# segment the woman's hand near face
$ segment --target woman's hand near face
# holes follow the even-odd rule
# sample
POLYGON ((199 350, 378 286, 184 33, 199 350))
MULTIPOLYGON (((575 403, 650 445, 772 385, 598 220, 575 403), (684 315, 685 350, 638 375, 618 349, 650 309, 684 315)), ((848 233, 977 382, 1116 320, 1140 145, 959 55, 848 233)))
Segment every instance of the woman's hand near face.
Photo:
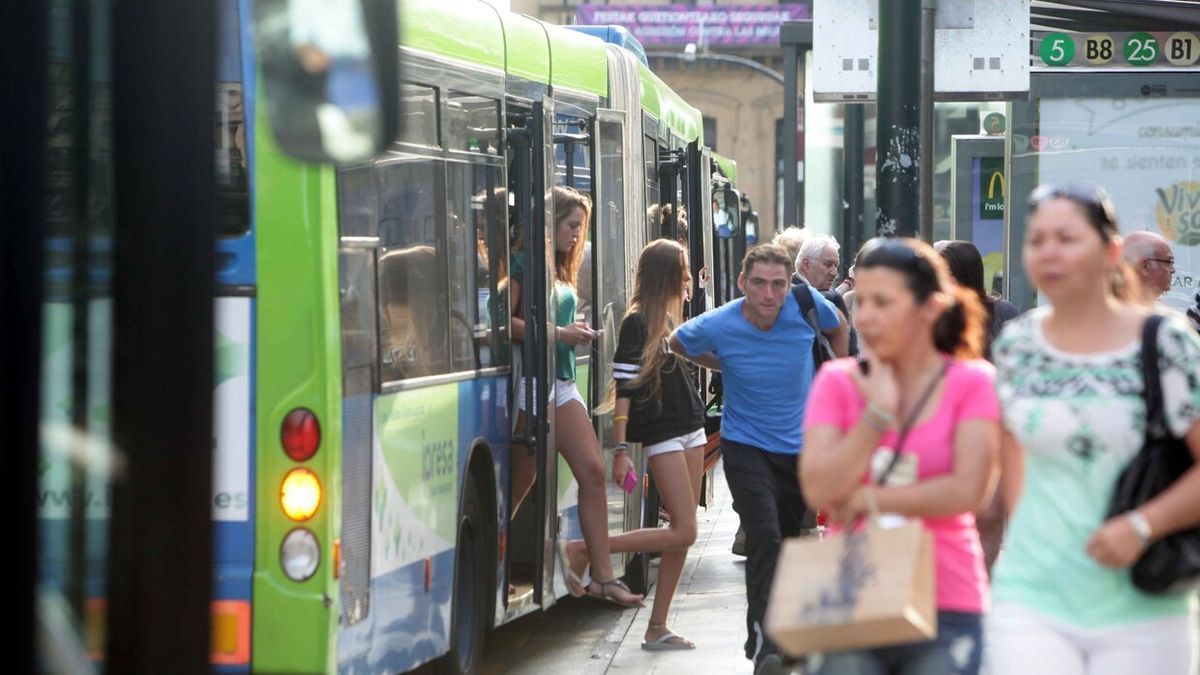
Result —
POLYGON ((861 393, 869 404, 873 404, 894 416, 898 413, 900 397, 900 392, 894 369, 891 365, 878 360, 865 346, 861 350, 862 354, 860 358, 868 363, 867 374, 863 373, 861 367, 854 368, 852 372, 853 378, 861 393))

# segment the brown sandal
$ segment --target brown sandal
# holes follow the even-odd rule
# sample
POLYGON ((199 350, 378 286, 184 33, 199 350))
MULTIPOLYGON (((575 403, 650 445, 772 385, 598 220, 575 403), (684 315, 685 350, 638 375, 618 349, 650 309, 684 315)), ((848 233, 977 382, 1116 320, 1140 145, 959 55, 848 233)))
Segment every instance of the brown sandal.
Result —
POLYGON ((608 581, 601 581, 593 579, 588 585, 587 589, 587 593, 590 597, 609 601, 620 606, 632 608, 644 607, 643 601, 644 597, 633 594, 626 584, 619 579, 615 579, 608 581), (638 600, 630 601, 624 601, 615 596, 611 590, 613 586, 634 597, 638 600), (599 585, 599 590, 593 590, 599 585))

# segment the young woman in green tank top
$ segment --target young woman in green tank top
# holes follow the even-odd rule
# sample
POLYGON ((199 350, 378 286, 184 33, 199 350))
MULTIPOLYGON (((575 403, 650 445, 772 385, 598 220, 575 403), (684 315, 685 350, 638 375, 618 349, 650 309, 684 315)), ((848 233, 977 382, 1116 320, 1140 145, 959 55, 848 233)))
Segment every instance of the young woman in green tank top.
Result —
MULTIPOLYGON (((553 190, 555 228, 553 244, 555 252, 554 312, 556 349, 555 381, 552 388, 556 419, 556 449, 566 460, 577 482, 579 519, 589 557, 591 580, 586 586, 566 561, 564 538, 559 545, 560 563, 571 594, 578 597, 587 594, 626 606, 640 606, 644 596, 631 592, 614 574, 611 563, 607 521, 606 469, 603 454, 588 411, 575 383, 575 347, 592 343, 598 335, 585 321, 574 321, 578 300, 576 289, 578 273, 583 261, 592 204, 588 197, 572 188, 557 185, 553 190)), ((537 476, 533 466, 524 469, 513 464, 514 514, 537 476)), ((524 323, 518 316, 514 302, 513 337, 518 340, 524 339, 524 323)), ((523 405, 524 395, 518 394, 518 405, 523 405)), ((517 452, 512 456, 525 458, 528 454, 517 452)), ((512 294, 519 293, 519 287, 513 284, 512 294)))

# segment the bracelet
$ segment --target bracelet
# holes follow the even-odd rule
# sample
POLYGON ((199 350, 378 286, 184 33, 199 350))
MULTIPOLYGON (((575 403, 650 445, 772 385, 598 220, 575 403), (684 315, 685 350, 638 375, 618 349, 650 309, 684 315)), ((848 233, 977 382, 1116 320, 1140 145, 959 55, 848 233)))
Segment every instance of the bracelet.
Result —
POLYGON ((624 442, 616 443, 613 449, 614 456, 618 454, 628 453, 629 449, 628 443, 624 442))
POLYGON ((1130 510, 1126 515, 1131 525, 1137 534, 1144 546, 1149 544, 1153 534, 1152 528, 1143 514, 1136 510, 1130 510))
POLYGON ((559 326, 555 326, 554 333, 555 340, 559 340, 560 338, 561 327, 559 326))
POLYGON ((883 421, 877 418, 867 411, 864 411, 862 418, 872 429, 879 433, 884 433, 887 431, 888 425, 883 421))
POLYGON ((885 410, 877 404, 872 402, 867 405, 867 411, 874 415, 879 419, 889 425, 894 424, 895 418, 893 414, 885 410))
POLYGON ((894 424, 895 419, 893 415, 884 410, 874 403, 870 403, 863 412, 863 419, 870 426, 877 431, 881 433, 885 432, 888 428, 894 424))
POLYGON ((615 422, 622 421, 626 421, 626 423, 630 419, 628 415, 617 415, 619 416, 614 416, 613 421, 615 422))
POLYGON ((869 485, 864 488, 864 496, 868 506, 868 513, 873 516, 879 514, 879 509, 875 494, 874 487, 869 485))

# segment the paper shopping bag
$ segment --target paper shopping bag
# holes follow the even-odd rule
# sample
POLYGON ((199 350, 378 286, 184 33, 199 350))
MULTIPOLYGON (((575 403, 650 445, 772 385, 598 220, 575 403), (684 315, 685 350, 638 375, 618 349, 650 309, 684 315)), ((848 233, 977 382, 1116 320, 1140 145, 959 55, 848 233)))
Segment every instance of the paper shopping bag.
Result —
POLYGON ((936 637, 937 629, 932 535, 917 521, 886 529, 874 524, 825 539, 787 539, 782 546, 765 619, 766 634, 787 654, 795 656, 807 653, 859 649, 927 640, 936 637))

